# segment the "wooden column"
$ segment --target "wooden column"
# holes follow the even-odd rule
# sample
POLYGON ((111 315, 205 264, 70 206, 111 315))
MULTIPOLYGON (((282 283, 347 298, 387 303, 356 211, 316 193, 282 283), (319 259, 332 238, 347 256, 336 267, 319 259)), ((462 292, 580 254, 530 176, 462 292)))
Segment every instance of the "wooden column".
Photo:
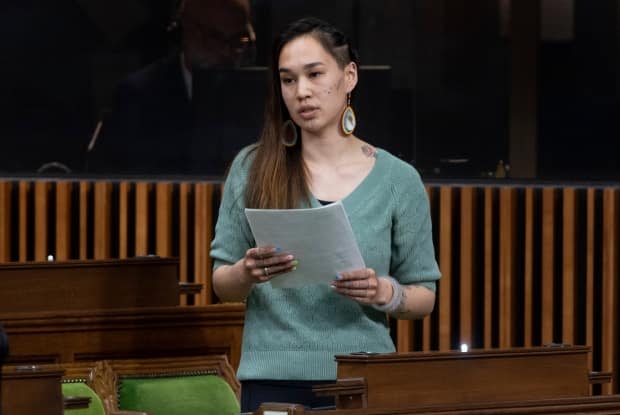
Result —
POLYGON ((199 183, 195 185, 195 206, 194 216, 195 220, 194 249, 194 278, 195 282, 203 284, 203 289, 197 297, 197 305, 204 305, 212 303, 212 283, 210 278, 212 262, 209 255, 210 249, 210 244, 213 237, 213 216, 211 213, 211 208, 213 201, 213 184, 209 183, 199 183))
POLYGON ((540 321, 541 320, 542 339, 543 345, 554 342, 554 297, 555 249, 555 189, 551 188, 544 188, 542 191, 542 232, 541 255, 541 302, 542 300, 540 321))
POLYGON ((156 254, 163 257, 168 257, 172 255, 172 193, 173 187, 171 183, 167 182, 158 182, 156 185, 156 254))
POLYGON ((563 190, 563 202, 562 207, 563 211, 562 224, 563 233, 562 244, 562 342, 568 344, 575 344, 577 340, 576 325, 576 291, 577 277, 576 273, 578 257, 577 254, 577 215, 576 188, 567 188, 563 190))
POLYGON ((93 243, 95 259, 105 259, 110 257, 111 229, 110 230, 111 196, 112 183, 108 182, 96 182, 94 185, 94 238, 93 243))
POLYGON ((474 261, 476 256, 475 229, 476 209, 475 188, 468 186, 461 188, 460 219, 460 259, 460 303, 459 307, 460 311, 460 341, 465 344, 472 345, 474 339, 475 325, 477 318, 475 311, 475 304, 480 300, 474 285, 474 275, 476 271, 474 261))
POLYGON ((0 184, 0 262, 9 262, 11 255, 11 194, 12 196, 11 182, 5 181, 1 181, 0 184))
POLYGON ((149 227, 149 195, 151 184, 146 182, 140 182, 136 184, 135 201, 135 255, 140 256, 144 256, 149 254, 148 249, 149 227))
POLYGON ((515 267, 516 237, 516 189, 507 187, 499 189, 499 218, 501 230, 499 244, 499 308, 500 316, 499 339, 499 347, 505 348, 514 346, 515 334, 515 315, 516 299, 515 282, 516 278, 515 267))
POLYGON ((453 223, 452 219, 453 199, 453 195, 454 189, 448 185, 440 189, 439 238, 439 265, 442 275, 439 285, 438 300, 440 326, 439 327, 439 350, 446 351, 452 349, 451 336, 453 327, 451 314, 452 306, 451 300, 452 284, 452 243, 453 223))
POLYGON ((496 247, 493 240, 493 231, 495 226, 493 218, 494 209, 493 204, 493 200, 496 190, 491 187, 484 188, 484 229, 483 233, 484 247, 484 325, 483 333, 484 343, 484 348, 492 348, 493 322, 493 302, 498 300, 493 297, 493 285, 494 263, 493 258, 496 247))
POLYGON ((131 231, 129 227, 129 197, 131 186, 130 182, 124 181, 119 184, 119 193, 118 198, 119 202, 118 211, 118 216, 119 220, 118 227, 118 233, 119 237, 118 244, 118 257, 122 259, 129 257, 129 234, 131 231))
MULTIPOLYGON (((595 331, 594 313, 595 305, 594 297, 595 279, 595 257, 597 253, 595 249, 596 225, 596 190, 590 187, 587 191, 586 242, 586 308, 585 312, 586 330, 586 345, 592 347, 594 351, 595 331)), ((594 369, 594 360, 591 353, 589 356, 589 367, 594 369)))
POLYGON ((55 228, 56 232, 55 245, 55 259, 63 261, 70 259, 71 253, 71 224, 72 212, 71 195, 72 183, 69 181, 60 181, 56 183, 56 224, 55 228))
MULTIPOLYGON (((619 262, 618 256, 619 248, 619 224, 620 206, 618 200, 619 191, 615 189, 604 189, 603 194, 603 236, 602 247, 603 251, 602 288, 602 310, 601 339, 602 371, 612 371, 617 370, 619 341, 618 328, 619 294, 618 296, 619 262)), ((603 384, 603 392, 608 394, 617 392, 618 373, 612 384, 603 384)))
MULTIPOLYGON (((184 182, 179 185, 179 228, 179 278, 181 282, 189 282, 188 268, 189 264, 188 258, 189 252, 188 246, 189 230, 189 217, 188 212, 190 195, 192 188, 189 183, 184 182)), ((186 296, 181 296, 181 305, 187 305, 187 300, 186 296)))
POLYGON ((534 227, 535 213, 534 208, 535 194, 535 189, 530 187, 525 190, 525 207, 524 260, 524 314, 523 318, 524 322, 524 346, 529 347, 533 346, 534 319, 533 310, 534 282, 534 258, 535 254, 534 249, 534 227))
POLYGON ((19 197, 18 201, 19 217, 18 222, 19 256, 18 254, 19 261, 23 262, 29 260, 28 255, 28 247, 32 242, 28 240, 29 235, 28 228, 29 230, 28 216, 30 210, 29 205, 29 198, 31 183, 26 181, 20 181, 18 186, 19 197))

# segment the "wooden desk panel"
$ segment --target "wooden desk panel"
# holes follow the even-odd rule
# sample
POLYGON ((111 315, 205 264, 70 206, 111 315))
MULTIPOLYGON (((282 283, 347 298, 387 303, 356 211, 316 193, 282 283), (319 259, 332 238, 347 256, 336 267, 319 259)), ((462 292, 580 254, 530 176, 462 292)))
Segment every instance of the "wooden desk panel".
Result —
POLYGON ((21 368, 12 367, 8 368, 3 368, 0 374, 0 414, 5 415, 62 415, 64 406, 61 390, 61 378, 64 372, 57 369, 42 369, 28 365, 21 368))
POLYGON ((367 396, 368 408, 401 408, 425 405, 512 401, 589 396, 588 347, 542 347, 528 349, 524 348, 462 352, 412 353, 377 355, 349 355, 335 356, 338 363, 338 379, 365 378, 367 383, 367 396))
POLYGON ((596 396, 573 398, 516 401, 500 403, 478 403, 459 405, 418 406, 406 408, 386 408, 318 411, 304 410, 302 405, 263 404, 262 408, 255 412, 254 415, 264 415, 268 413, 292 415, 420 415, 531 415, 566 414, 615 415, 620 414, 620 395, 610 395, 606 396, 596 396))
POLYGON ((113 309, 137 307, 173 306, 179 305, 178 259, 144 258, 117 260, 9 263, 0 264, 0 314, 8 313, 69 310, 113 309))
POLYGON ((215 354, 226 354, 235 371, 240 361, 240 349, 244 317, 244 306, 240 304, 224 304, 201 307, 167 307, 115 310, 106 312, 88 311, 25 314, 21 313, 0 315, 10 341, 10 355, 7 363, 65 363, 120 358, 184 356, 215 354))

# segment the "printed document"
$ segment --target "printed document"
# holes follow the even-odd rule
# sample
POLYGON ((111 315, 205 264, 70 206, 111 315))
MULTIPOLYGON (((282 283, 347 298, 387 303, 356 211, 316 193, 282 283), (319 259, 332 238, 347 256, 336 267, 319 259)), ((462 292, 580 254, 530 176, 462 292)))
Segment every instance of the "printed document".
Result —
POLYGON ((271 284, 277 288, 295 288, 318 284, 330 284, 336 277, 337 273, 365 267, 349 221, 343 206, 339 201, 319 208, 297 209, 244 209, 257 246, 271 245, 280 248, 282 252, 291 252, 299 262, 295 271, 288 272, 272 279, 271 284))

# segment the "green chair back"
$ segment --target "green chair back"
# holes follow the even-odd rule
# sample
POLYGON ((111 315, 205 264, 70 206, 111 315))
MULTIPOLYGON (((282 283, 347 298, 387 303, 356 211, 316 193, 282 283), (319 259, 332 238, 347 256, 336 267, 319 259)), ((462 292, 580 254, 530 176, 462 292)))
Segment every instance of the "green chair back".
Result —
POLYGON ((89 397, 91 398, 91 402, 88 408, 80 409, 75 409, 65 410, 64 415, 105 415, 105 410, 102 401, 92 389, 86 384, 82 382, 61 383, 62 392, 63 396, 72 396, 89 397))
POLYGON ((118 405, 120 410, 146 411, 154 415, 228 415, 239 414, 240 408, 237 398, 230 386, 225 380, 218 376, 212 375, 186 375, 184 376, 140 377, 126 377, 119 379, 118 394, 118 405))

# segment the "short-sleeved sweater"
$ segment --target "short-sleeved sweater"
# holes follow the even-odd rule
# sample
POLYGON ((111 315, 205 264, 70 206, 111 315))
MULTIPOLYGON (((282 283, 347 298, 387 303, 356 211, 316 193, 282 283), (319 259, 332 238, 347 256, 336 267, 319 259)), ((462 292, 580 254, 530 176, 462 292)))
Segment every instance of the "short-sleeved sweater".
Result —
MULTIPOLYGON (((247 298, 241 360, 237 375, 240 380, 260 379, 281 380, 332 380, 336 378, 336 363, 333 355, 362 351, 386 353, 395 351, 385 314, 337 294, 327 285, 281 289, 272 288, 270 283, 256 284, 247 298)), ((433 290, 440 274, 434 255, 428 197, 419 175, 413 167, 379 148, 374 166, 366 177, 342 202, 350 222, 366 266, 374 269, 377 275, 390 275, 403 284, 419 284, 433 290)), ((249 168, 254 154, 252 146, 241 151, 234 161, 226 181, 211 249, 215 269, 221 265, 234 263, 245 255, 246 250, 255 245, 245 214, 245 187, 249 168)), ((310 203, 300 202, 300 207, 320 207, 319 201, 312 197, 310 203)))

